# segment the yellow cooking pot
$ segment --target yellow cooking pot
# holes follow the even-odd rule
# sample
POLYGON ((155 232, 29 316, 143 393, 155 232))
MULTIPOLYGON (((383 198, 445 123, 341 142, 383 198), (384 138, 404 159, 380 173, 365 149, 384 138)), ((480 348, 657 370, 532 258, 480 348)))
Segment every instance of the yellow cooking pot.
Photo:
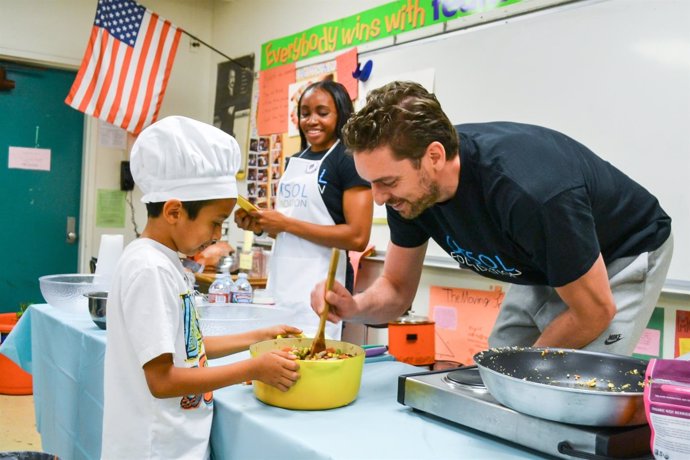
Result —
MULTIPOLYGON (((365 351, 359 346, 342 341, 326 340, 326 346, 335 348, 354 356, 350 358, 339 360, 299 360, 299 370, 300 378, 286 393, 259 381, 253 381, 253 388, 255 396, 261 401, 267 404, 283 408, 305 410, 319 410, 340 407, 351 403, 358 395, 365 356, 365 351)), ((250 353, 252 357, 256 357, 272 350, 279 350, 289 347, 310 347, 314 339, 308 338, 280 338, 256 343, 250 346, 250 353)))

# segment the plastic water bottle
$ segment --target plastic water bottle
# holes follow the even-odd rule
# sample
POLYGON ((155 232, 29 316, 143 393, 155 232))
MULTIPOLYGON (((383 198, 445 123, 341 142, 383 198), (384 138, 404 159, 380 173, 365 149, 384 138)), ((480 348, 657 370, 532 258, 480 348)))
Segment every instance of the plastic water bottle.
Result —
POLYGON ((216 274, 216 278, 209 287, 208 292, 208 303, 231 303, 231 291, 234 284, 227 269, 225 269, 223 273, 216 274))
POLYGON ((237 303, 252 303, 253 297, 253 290, 251 285, 248 280, 247 273, 242 272, 238 274, 237 280, 235 284, 235 288, 232 293, 232 302, 237 303))

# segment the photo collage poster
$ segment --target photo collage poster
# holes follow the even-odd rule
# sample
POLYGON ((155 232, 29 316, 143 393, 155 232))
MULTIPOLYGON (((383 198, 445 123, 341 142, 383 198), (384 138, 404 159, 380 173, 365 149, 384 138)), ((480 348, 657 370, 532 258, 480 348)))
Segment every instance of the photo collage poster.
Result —
POLYGON ((263 136, 250 139, 247 172, 247 196, 250 202, 260 208, 269 209, 274 209, 278 183, 284 171, 284 161, 282 135, 275 134, 270 136, 263 136))

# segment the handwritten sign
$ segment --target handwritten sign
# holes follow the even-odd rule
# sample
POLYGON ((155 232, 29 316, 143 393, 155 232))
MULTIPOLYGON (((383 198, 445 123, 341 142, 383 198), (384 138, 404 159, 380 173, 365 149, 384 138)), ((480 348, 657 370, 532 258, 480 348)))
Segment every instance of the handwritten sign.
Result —
POLYGON ((431 286, 430 290, 429 317, 435 321, 436 344, 436 359, 453 361, 468 365, 473 363, 472 357, 478 352, 488 348, 488 338, 499 311, 501 303, 505 295, 500 288, 492 291, 431 286))
POLYGON ((286 132, 288 125, 288 101, 289 97, 288 93, 289 85, 295 82, 295 64, 289 64, 260 72, 259 83, 259 97, 258 106, 257 129, 259 135, 267 135, 286 132))
POLYGON ((637 344, 632 355, 635 357, 648 360, 652 358, 663 358, 664 313, 664 309, 660 307, 655 307, 650 319, 637 344))
POLYGON ((634 350, 634 354, 646 355, 656 357, 660 357, 661 331, 653 329, 645 329, 642 334, 634 350))

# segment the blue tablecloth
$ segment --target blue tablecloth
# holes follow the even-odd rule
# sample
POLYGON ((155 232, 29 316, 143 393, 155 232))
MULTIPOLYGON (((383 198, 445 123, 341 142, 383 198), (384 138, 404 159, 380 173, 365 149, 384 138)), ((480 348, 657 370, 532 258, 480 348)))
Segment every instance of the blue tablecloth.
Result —
POLYGON ((65 312, 48 305, 31 305, 0 347, 0 351, 33 375, 33 388, 37 429, 40 434, 44 451, 57 455, 64 460, 97 459, 100 455, 103 405, 103 366, 106 338, 105 331, 98 329, 87 313, 81 314, 65 312))
MULTIPOLYGON (((211 439, 215 459, 439 459, 446 458, 535 459, 541 457, 476 432, 415 411, 397 403, 397 375, 418 372, 419 368, 391 361, 365 364, 359 396, 352 404, 342 408, 325 411, 291 411, 265 405, 254 398, 250 385, 237 385, 214 391, 215 407, 211 439)), ((106 334, 97 328, 88 315, 68 313, 44 304, 32 306, 0 347, 0 351, 33 375, 37 428, 41 435, 43 449, 66 460, 95 459, 99 458, 102 426, 103 368, 106 334)), ((225 363, 225 359, 212 361, 211 365, 225 363)))

